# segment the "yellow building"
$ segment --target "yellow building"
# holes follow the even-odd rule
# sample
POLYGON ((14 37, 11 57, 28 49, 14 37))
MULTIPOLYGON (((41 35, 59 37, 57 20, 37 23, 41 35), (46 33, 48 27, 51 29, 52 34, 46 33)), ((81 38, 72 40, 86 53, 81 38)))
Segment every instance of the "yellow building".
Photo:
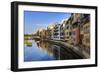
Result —
POLYGON ((83 27, 84 33, 83 37, 83 41, 82 41, 85 48, 90 48, 90 22, 88 22, 84 24, 83 27))
POLYGON ((82 14, 83 16, 81 22, 80 31, 81 39, 82 43, 81 41, 83 47, 84 47, 87 52, 91 51, 90 50, 90 15, 88 14, 82 14))
POLYGON ((40 29, 39 32, 39 36, 41 40, 43 40, 47 38, 47 30, 45 29, 40 29))
POLYGON ((65 36, 64 34, 65 38, 64 36, 66 42, 70 44, 71 44, 71 29, 72 27, 71 22, 71 18, 70 18, 66 21, 65 22, 65 28, 64 32, 65 36))
POLYGON ((53 37, 54 25, 52 25, 54 24, 51 25, 50 24, 47 28, 48 37, 47 35, 48 39, 53 39, 53 37))

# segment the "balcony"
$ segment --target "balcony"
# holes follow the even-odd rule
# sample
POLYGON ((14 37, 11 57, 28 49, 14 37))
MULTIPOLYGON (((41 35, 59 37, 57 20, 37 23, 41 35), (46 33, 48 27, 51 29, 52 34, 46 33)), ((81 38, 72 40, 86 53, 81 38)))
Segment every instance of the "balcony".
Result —
POLYGON ((82 20, 82 21, 84 24, 90 21, 90 16, 85 16, 82 20))

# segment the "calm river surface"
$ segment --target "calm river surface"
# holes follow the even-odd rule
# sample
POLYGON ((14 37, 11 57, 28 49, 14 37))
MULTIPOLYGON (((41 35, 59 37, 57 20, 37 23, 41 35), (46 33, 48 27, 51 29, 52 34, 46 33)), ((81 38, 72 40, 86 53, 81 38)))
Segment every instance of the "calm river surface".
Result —
POLYGON ((73 59, 80 58, 71 54, 73 53, 69 53, 68 51, 65 50, 67 49, 60 47, 62 46, 52 44, 52 43, 44 41, 29 40, 28 39, 26 44, 25 42, 24 49, 24 60, 25 62, 32 61, 42 61, 57 60, 62 60, 69 59, 73 59))

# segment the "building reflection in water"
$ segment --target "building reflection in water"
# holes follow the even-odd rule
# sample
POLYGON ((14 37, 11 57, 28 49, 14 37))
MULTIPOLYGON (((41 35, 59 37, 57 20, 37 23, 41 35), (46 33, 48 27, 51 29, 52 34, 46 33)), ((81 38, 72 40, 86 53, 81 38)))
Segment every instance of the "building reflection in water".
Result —
POLYGON ((60 59, 60 46, 54 45, 51 44, 51 43, 44 41, 36 41, 38 47, 42 50, 46 52, 51 56, 54 56, 56 60, 57 59, 60 59), (56 51, 56 49, 57 49, 57 50, 56 51))
POLYGON ((70 52, 66 50, 67 48, 68 47, 65 48, 58 45, 56 45, 52 43, 46 41, 42 41, 38 40, 39 41, 35 40, 31 40, 31 41, 28 40, 23 43, 27 45, 25 46, 24 47, 25 50, 24 55, 24 61, 42 61, 46 60, 44 61, 48 60, 46 61, 53 60, 61 60, 76 59, 81 59, 81 57, 77 56, 74 54, 72 53, 74 52, 70 52))

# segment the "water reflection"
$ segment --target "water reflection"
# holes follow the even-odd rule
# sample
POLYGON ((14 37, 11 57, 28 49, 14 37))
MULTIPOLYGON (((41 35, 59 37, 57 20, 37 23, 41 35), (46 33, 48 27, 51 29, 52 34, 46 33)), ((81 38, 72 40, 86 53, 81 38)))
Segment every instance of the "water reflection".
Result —
POLYGON ((32 41, 33 42, 29 42, 30 40, 28 40, 27 39, 28 43, 25 43, 24 50, 24 61, 37 61, 50 60, 55 60, 55 56, 54 58, 52 51, 53 48, 49 48, 51 49, 47 48, 50 46, 49 44, 45 42, 45 45, 43 42, 39 41, 32 40, 32 41), (31 46, 29 46, 30 43, 33 45, 31 46))
POLYGON ((25 62, 30 61, 38 61, 53 60, 58 60, 73 59, 77 59, 78 58, 79 60, 79 57, 78 57, 74 55, 68 51, 65 50, 67 49, 58 45, 53 44, 47 41, 43 41, 37 40, 39 41, 35 40, 25 40, 24 43, 25 44, 24 49, 24 60, 25 62))

